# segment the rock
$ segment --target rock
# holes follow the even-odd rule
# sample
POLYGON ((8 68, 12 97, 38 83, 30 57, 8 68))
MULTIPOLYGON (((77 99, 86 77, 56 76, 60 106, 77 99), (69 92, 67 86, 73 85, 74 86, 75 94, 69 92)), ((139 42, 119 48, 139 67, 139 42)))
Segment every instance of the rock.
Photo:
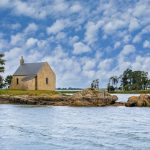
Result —
POLYGON ((129 98, 126 104, 127 107, 150 107, 150 94, 142 94, 139 96, 133 96, 129 98))
POLYGON ((125 106, 125 102, 116 102, 111 106, 125 106))
POLYGON ((61 106, 109 106, 115 104, 116 100, 118 99, 117 96, 113 96, 106 92, 101 92, 93 89, 86 89, 79 92, 78 92, 71 96, 65 96, 62 94, 55 95, 51 96, 47 95, 36 96, 26 95, 14 96, 4 95, 0 95, 0 103, 20 104, 38 105, 44 105, 61 106))
POLYGON ((113 96, 106 92, 101 92, 97 90, 93 89, 86 89, 81 91, 77 93, 76 93, 69 98, 70 102, 71 100, 71 105, 76 106, 108 106, 114 104, 118 98, 116 97, 118 96, 113 96))

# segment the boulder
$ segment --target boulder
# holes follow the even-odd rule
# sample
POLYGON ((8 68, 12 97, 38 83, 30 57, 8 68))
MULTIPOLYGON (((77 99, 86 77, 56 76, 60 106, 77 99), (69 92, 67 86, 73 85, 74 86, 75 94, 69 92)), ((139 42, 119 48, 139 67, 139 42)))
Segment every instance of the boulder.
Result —
POLYGON ((126 104, 127 107, 150 107, 150 94, 142 94, 139 96, 133 96, 129 98, 126 104))
POLYGON ((73 95, 69 97, 70 103, 70 105, 75 106, 108 106, 114 104, 118 98, 117 96, 113 96, 106 92, 101 92, 95 89, 87 89, 83 90, 74 94, 73 95))

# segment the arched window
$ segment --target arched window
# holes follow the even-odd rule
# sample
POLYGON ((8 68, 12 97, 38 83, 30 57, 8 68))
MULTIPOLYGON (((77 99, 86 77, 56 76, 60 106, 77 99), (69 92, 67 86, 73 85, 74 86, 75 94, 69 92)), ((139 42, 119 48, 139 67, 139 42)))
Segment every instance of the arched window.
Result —
POLYGON ((17 81, 16 79, 17 84, 19 84, 19 79, 17 77, 17 81))
POLYGON ((46 78, 46 84, 48 84, 48 78, 46 78))

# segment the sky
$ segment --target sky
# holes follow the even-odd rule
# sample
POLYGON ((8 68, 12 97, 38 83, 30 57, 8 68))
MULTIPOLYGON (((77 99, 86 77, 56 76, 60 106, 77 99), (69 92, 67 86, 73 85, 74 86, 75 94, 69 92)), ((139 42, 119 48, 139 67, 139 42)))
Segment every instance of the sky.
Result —
POLYGON ((122 74, 125 69, 130 68, 134 70, 140 70, 148 72, 150 78, 150 0, 36 0, 0 0, 0 53, 4 53, 6 62, 4 76, 9 75, 14 73, 18 66, 20 57, 24 55, 25 62, 43 62, 47 61, 55 72, 57 80, 57 87, 77 87, 84 88, 89 87, 92 80, 96 79, 100 79, 100 87, 106 87, 108 82, 109 77, 116 75, 118 76, 122 74))

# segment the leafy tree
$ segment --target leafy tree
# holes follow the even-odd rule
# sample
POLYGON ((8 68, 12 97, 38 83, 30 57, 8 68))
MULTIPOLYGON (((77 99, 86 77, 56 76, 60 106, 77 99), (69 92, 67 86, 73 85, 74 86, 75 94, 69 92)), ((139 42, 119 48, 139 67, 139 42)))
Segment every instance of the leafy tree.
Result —
POLYGON ((4 86, 4 81, 2 76, 0 76, 0 88, 1 90, 4 86))
POLYGON ((113 89, 114 90, 115 89, 114 87, 116 87, 117 90, 117 84, 118 84, 119 78, 117 76, 113 76, 109 78, 109 83, 108 83, 108 91, 111 91, 111 89, 113 89), (113 87, 113 88, 112 88, 113 87))
POLYGON ((5 59, 4 61, 4 58, 3 60, 4 54, 0 54, 0 72, 4 72, 5 59))
POLYGON ((12 76, 13 75, 8 75, 5 79, 5 83, 4 83, 6 87, 8 87, 9 88, 11 84, 12 76))
POLYGON ((115 89, 112 85, 108 84, 107 89, 108 92, 113 91, 115 91, 115 89))
POLYGON ((112 85, 116 86, 117 89, 118 80, 118 77, 117 76, 113 76, 111 77, 112 85))
POLYGON ((129 69, 126 69, 123 73, 122 77, 121 84, 123 88, 123 90, 130 90, 131 89, 132 75, 132 70, 128 68, 129 69))
POLYGON ((99 79, 95 79, 97 80, 93 80, 91 84, 91 89, 99 89, 99 79))
POLYGON ((148 77, 148 73, 143 71, 133 71, 130 69, 126 69, 123 74, 122 77, 121 84, 124 90, 143 90, 147 89, 148 83, 148 79, 149 81, 148 77))
POLYGON ((117 88, 117 84, 119 81, 120 78, 121 80, 120 90, 122 87, 122 89, 127 91, 128 90, 145 90, 149 88, 150 88, 150 79, 148 77, 148 72, 140 71, 132 71, 132 70, 128 68, 128 69, 125 70, 122 75, 118 78, 116 77, 118 76, 114 76, 110 77, 108 85, 108 91, 112 90, 111 89, 110 86, 113 86, 114 88, 115 84, 117 88), (113 84, 110 84, 111 83, 113 84))

